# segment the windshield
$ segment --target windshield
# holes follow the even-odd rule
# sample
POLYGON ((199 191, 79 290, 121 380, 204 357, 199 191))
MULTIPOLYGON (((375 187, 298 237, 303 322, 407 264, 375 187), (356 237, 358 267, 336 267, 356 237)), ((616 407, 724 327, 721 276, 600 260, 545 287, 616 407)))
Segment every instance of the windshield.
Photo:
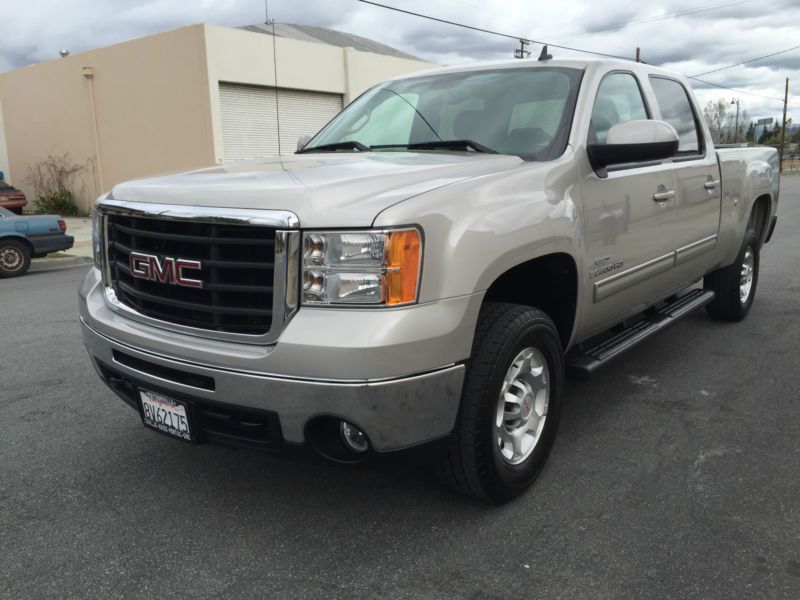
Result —
POLYGON ((553 67, 523 67, 442 74, 412 78, 380 84, 365 93, 337 115, 302 151, 396 151, 410 148, 491 152, 518 155, 529 160, 548 160, 561 155, 566 146, 582 71, 577 69, 553 67))

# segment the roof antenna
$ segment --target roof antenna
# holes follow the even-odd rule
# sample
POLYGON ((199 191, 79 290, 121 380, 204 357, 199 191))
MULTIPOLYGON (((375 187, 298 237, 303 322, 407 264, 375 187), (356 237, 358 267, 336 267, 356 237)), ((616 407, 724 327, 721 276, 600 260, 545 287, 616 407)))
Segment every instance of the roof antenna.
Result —
POLYGON ((547 45, 543 45, 541 52, 538 58, 538 61, 544 61, 552 59, 553 57, 552 55, 548 53, 548 47, 547 45))
POLYGON ((278 143, 278 154, 281 155, 281 140, 280 117, 279 97, 278 78, 278 71, 276 39, 275 26, 275 18, 269 20, 268 25, 271 25, 272 33, 273 61, 275 92, 276 114, 277 141, 278 143))

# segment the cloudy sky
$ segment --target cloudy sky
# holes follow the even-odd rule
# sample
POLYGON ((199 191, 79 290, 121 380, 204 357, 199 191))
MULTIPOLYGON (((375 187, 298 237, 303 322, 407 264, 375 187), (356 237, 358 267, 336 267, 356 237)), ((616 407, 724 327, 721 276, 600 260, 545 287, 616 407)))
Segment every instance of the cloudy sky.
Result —
MULTIPOLYGON (((663 0, 659 2, 636 2, 622 0, 376 0, 384 4, 518 36, 617 55, 632 56, 639 45, 644 60, 692 76, 800 45, 800 0, 663 0)), ((264 22, 265 0, 4 0, 13 4, 0 21, 0 72, 44 60, 54 59, 61 47, 76 52, 198 22, 235 26, 264 22)), ((352 0, 269 0, 269 14, 279 22, 319 25, 369 37, 436 63, 455 64, 512 57, 515 41, 405 15, 352 0)), ((798 97, 790 101, 789 114, 800 120, 800 48, 740 66, 699 76, 705 80, 742 91, 736 92, 693 83, 701 101, 738 98, 751 117, 780 116, 783 102, 763 97, 782 98, 785 78, 790 77, 790 96, 796 90, 798 97)), ((571 52, 550 48, 555 57, 576 56, 571 52)))

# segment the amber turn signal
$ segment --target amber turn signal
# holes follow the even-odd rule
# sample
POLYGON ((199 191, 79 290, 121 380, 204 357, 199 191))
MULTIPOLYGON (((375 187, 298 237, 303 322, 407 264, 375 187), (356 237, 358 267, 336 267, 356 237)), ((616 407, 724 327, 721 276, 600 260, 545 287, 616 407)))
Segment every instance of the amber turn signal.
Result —
POLYGON ((416 301, 421 259, 421 242, 419 230, 414 229, 388 231, 388 241, 386 252, 386 305, 393 305, 409 303, 416 301))

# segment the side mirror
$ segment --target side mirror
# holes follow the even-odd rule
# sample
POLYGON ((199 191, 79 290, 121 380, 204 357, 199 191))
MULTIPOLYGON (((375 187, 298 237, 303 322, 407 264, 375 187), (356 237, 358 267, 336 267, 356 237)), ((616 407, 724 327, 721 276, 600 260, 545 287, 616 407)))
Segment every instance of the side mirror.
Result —
POLYGON ((297 143, 297 151, 301 151, 314 136, 313 134, 304 134, 299 137, 297 143))
POLYGON ((650 120, 634 120, 612 126, 608 131, 605 144, 590 144, 587 148, 589 159, 593 167, 601 176, 605 176, 605 167, 610 165, 651 161, 669 158, 677 153, 679 146, 679 137, 674 127, 664 121, 650 120))

